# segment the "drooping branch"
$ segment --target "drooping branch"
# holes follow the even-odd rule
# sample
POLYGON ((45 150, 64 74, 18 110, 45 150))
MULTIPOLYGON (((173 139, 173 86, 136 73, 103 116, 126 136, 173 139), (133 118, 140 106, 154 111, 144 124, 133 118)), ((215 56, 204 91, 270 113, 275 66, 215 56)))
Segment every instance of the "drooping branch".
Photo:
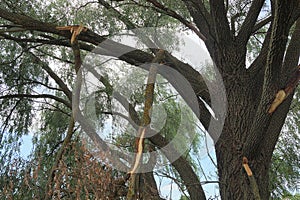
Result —
POLYGON ((70 118, 69 125, 67 130, 66 137, 65 137, 62 145, 57 154, 55 158, 54 164, 53 164, 48 177, 46 188, 46 200, 51 199, 52 199, 53 189, 52 191, 52 186, 56 171, 62 158, 63 154, 65 151, 67 146, 71 141, 71 140, 73 133, 75 122, 74 123, 74 118, 71 116, 70 118))
MULTIPOLYGON (((138 38, 146 45, 151 49, 155 47, 157 49, 158 49, 157 45, 142 32, 137 25, 134 24, 131 20, 126 17, 119 11, 110 4, 104 0, 98 0, 99 3, 109 10, 114 14, 116 18, 123 22, 126 26, 128 30, 130 30, 134 33, 135 33, 138 38)), ((155 54, 155 51, 151 51, 154 52, 155 54)))
POLYGON ((0 143, 2 143, 2 139, 6 130, 9 125, 9 121, 11 118, 18 105, 20 104, 21 100, 20 98, 19 100, 17 100, 15 104, 10 110, 4 121, 2 123, 1 128, 0 139, 0 143))
MULTIPOLYGON (((34 60, 32 61, 41 65, 42 69, 44 69, 53 80, 57 83, 61 90, 62 90, 69 100, 70 101, 72 101, 72 93, 71 91, 61 78, 49 67, 47 63, 44 62, 29 50, 30 49, 25 48, 24 51, 27 54, 34 60)), ((22 40, 16 39, 18 40, 13 40, 20 44, 21 47, 22 45, 22 40)), ((8 36, 9 39, 15 39, 13 38, 12 38, 8 36)), ((40 84, 45 86, 45 84, 41 83, 40 84)))
POLYGON ((66 100, 61 98, 54 95, 48 94, 10 94, 6 95, 0 96, 0 99, 19 98, 17 99, 25 98, 29 98, 33 99, 37 98, 50 99, 56 100, 58 102, 62 103, 69 108, 71 108, 72 107, 70 102, 66 100))
MULTIPOLYGON (((153 55, 147 53, 122 44, 117 42, 112 41, 102 36, 95 34, 90 30, 85 31, 87 32, 81 33, 78 37, 78 42, 79 40, 97 45, 106 40, 105 45, 103 43, 100 48, 94 49, 94 47, 80 42, 80 48, 89 51, 95 50, 94 53, 98 53, 103 55, 114 56, 119 56, 119 60, 120 59, 130 64, 138 66, 145 63, 150 63, 153 58, 153 55), (118 54, 118 52, 128 52, 122 55, 118 54)), ((40 31, 48 33, 53 33, 65 37, 70 38, 72 34, 68 31, 58 30, 56 28, 57 26, 52 24, 44 23, 26 16, 21 15, 17 14, 13 17, 9 17, 13 14, 2 9, 0 9, 0 17, 12 21, 10 22, 18 23, 29 30, 33 30, 40 31), (31 23, 31 26, 27 25, 31 23), (29 22, 25 21, 28 20, 29 22)), ((50 40, 29 39, 25 39, 15 38, 8 35, 5 35, 6 38, 16 41, 24 41, 42 43, 49 44, 53 44, 65 46, 71 46, 71 45, 61 40, 56 41, 50 40)), ((177 64, 184 65, 184 68, 191 68, 191 66, 180 61, 174 57, 171 58, 177 62, 176 66, 172 65, 172 61, 166 59, 166 62, 170 63, 170 67, 176 68, 178 70, 177 64)), ((195 76, 194 80, 199 79, 199 73, 195 70, 191 73, 187 74, 183 72, 187 69, 180 71, 188 80, 194 76, 195 76)), ((194 87, 200 87, 194 84, 196 83, 190 83, 194 87)), ((183 69, 183 66, 178 66, 183 69)), ((198 81, 203 82, 202 79, 198 81)), ((200 95, 203 96, 208 96, 206 95, 200 95)), ((200 86, 203 87, 203 85, 200 86)))
POLYGON ((70 101, 72 100, 72 93, 71 91, 61 78, 44 62, 34 54, 32 52, 28 52, 32 57, 34 62, 40 63, 42 68, 46 71, 51 78, 53 78, 53 79, 61 89, 70 101))
POLYGON ((115 16, 117 18, 120 20, 126 25, 127 29, 131 30, 132 29, 138 28, 135 24, 126 17, 123 15, 116 9, 111 5, 113 4, 110 4, 104 0, 98 0, 98 3, 105 7, 105 8, 110 10, 115 16))
MULTIPOLYGON (((183 156, 175 163, 175 167, 181 175, 182 179, 187 185, 188 190, 192 199, 205 199, 203 190, 199 181, 196 174, 190 166, 187 160, 183 156)), ((170 63, 170 66, 177 69, 181 73, 190 81, 193 88, 198 96, 201 96, 208 91, 205 88, 201 83, 205 84, 198 72, 190 67, 189 65, 184 63, 180 61, 174 57, 169 57, 169 59, 166 59, 166 63, 170 63), (177 63, 174 65, 174 61, 177 63)), ((152 60, 153 56, 141 51, 136 50, 114 42, 110 42, 105 48, 101 49, 101 53, 105 55, 115 55, 113 50, 118 49, 123 49, 125 48, 129 50, 129 52, 119 58, 131 64, 138 65, 144 63, 150 62, 152 60)), ((101 146, 104 150, 108 147, 106 145, 97 135, 97 134, 90 124, 86 121, 85 121, 83 116, 79 116, 78 118, 85 132, 90 133, 91 140, 95 141, 97 146, 101 146)), ((90 30, 81 34, 78 37, 79 40, 94 44, 98 44, 104 39, 100 36, 94 34, 93 35, 90 30), (95 37, 101 37, 98 39, 95 37)), ((52 25, 53 29, 49 30, 48 28, 40 27, 36 30, 49 33, 53 33, 65 37, 70 38, 71 34, 67 31, 60 31, 54 30, 56 26, 52 25)), ((161 147, 168 144, 167 140, 163 143, 161 142, 165 141, 160 137, 158 136, 157 145, 161 147)), ((174 152, 168 152, 167 156, 172 157, 174 152)), ((26 26, 30 30, 35 30, 33 26, 26 26)), ((35 21, 35 25, 39 26, 38 21, 35 21)), ((202 116, 208 119, 210 115, 206 116, 202 116)), ((182 90, 181 93, 185 93, 187 91, 182 90)), ((22 19, 20 19, 20 23, 23 23, 22 19)), ((172 76, 168 78, 172 81, 172 76)), ((187 95, 186 99, 187 101, 189 97, 187 95)), ((173 79, 175 85, 176 80, 173 79)), ((206 98, 209 99, 209 94, 206 98)), ((21 18, 23 16, 18 16, 21 18)))
MULTIPOLYGON (((175 73, 180 73, 187 80, 188 80, 194 91, 196 95, 204 99, 206 103, 210 105, 210 97, 208 89, 202 76, 194 69, 189 65, 180 61, 175 57, 170 54, 171 53, 166 52, 166 57, 164 61, 166 64, 177 71, 172 71, 168 70, 167 72, 165 68, 158 68, 158 73, 162 74, 178 92, 192 109, 193 109, 193 104, 192 100, 191 95, 187 93, 186 88, 182 87, 181 83, 173 77, 179 76, 175 73)), ((202 101, 199 100, 199 107, 201 110, 200 115, 200 119, 206 129, 209 125, 211 115, 207 109, 204 105, 202 101)), ((110 52, 119 52, 119 46, 111 45, 103 45, 105 49, 110 52)), ((123 55, 126 56, 130 55, 132 58, 136 56, 142 56, 139 51, 132 51, 123 55)), ((140 65, 140 67, 146 70, 149 70, 149 65, 140 65)), ((199 116, 197 111, 193 110, 198 117, 199 116)), ((144 63, 150 63, 146 59, 144 63)), ((123 60, 123 56, 120 56, 120 59, 123 60)), ((137 65, 137 63, 132 63, 133 65, 137 65)))
MULTIPOLYGON (((47 184, 47 188, 46 199, 52 199, 52 184, 55 176, 55 172, 63 155, 65 151, 67 146, 71 141, 75 124, 74 115, 71 115, 69 124, 66 136, 62 145, 59 151, 56 156, 55 161, 52 167, 50 172, 50 176, 48 178, 47 184)), ((76 38, 78 34, 82 31, 79 31, 72 34, 76 36, 72 36, 71 41, 73 51, 74 55, 74 66, 77 76, 81 76, 82 73, 78 73, 81 66, 82 60, 81 62, 80 50, 77 38, 76 38)), ((55 81, 59 84, 63 86, 66 91, 67 96, 72 94, 69 94, 70 91, 67 87, 57 75, 46 65, 45 64, 44 69, 50 74, 51 74, 55 81)), ((75 91, 75 95, 70 99, 74 100, 73 99, 78 102, 80 93, 76 92, 75 91)), ((72 110, 75 109, 73 105, 72 110)), ((80 80, 78 84, 81 84, 80 80)), ((38 59, 37 57, 34 58, 38 59)))
MULTIPOLYGON (((86 44, 89 43, 96 45, 101 44, 101 47, 94 50, 93 53, 118 57, 121 60, 133 65, 149 70, 149 66, 140 64, 150 63, 153 58, 152 55, 143 51, 109 40, 102 36, 96 34, 89 29, 85 32, 82 32, 78 37, 78 42, 82 41, 86 43, 80 43, 81 48, 89 51, 93 50, 93 46, 86 44), (123 54, 119 52, 125 52, 123 54), (104 41, 105 43, 100 43, 104 41)), ((165 62, 172 68, 175 69, 185 77, 190 83, 197 96, 199 96, 209 104, 210 102, 210 97, 206 86, 202 76, 188 64, 186 64, 171 55, 166 58, 165 62)), ((57 26, 53 24, 43 23, 30 17, 14 13, 11 13, 3 9, 0 9, 0 17, 20 25, 28 30, 34 30, 54 34, 68 38, 71 38, 71 33, 68 31, 55 29, 57 26)), ((178 84, 172 75, 165 73, 165 77, 174 87, 189 105, 194 105, 184 89, 179 87, 178 84)), ((24 39, 16 38, 6 35, 5 35, 8 39, 15 40, 33 42, 41 42, 47 44, 53 44, 65 46, 72 46, 69 42, 62 40, 46 40, 24 39)), ((211 115, 203 103, 199 99, 199 106, 203 111, 200 116, 200 119, 205 127, 209 127, 210 117, 211 115)))

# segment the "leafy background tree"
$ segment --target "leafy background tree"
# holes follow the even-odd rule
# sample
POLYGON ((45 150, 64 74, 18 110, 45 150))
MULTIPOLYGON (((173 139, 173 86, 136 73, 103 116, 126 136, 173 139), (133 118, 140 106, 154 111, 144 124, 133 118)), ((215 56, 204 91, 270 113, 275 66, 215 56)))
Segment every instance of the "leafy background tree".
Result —
MULTIPOLYGON (((66 31, 58 31, 55 27, 82 23, 90 29, 86 33, 82 33, 78 36, 82 58, 102 41, 125 29, 132 29, 142 27, 164 27, 173 28, 175 32, 192 30, 205 44, 224 81, 228 100, 228 113, 223 131, 215 146, 220 193, 221 199, 254 199, 251 187, 241 164, 243 156, 247 156, 260 190, 261 199, 289 197, 295 191, 299 191, 299 111, 299 92, 289 96, 279 108, 270 116, 266 111, 280 89, 285 88, 297 69, 300 47, 299 26, 300 4, 298 0, 284 1, 275 0, 269 1, 258 0, 246 1, 207 1, 193 0, 189 1, 155 0, 135 1, 130 0, 118 1, 76 1, 70 2, 65 0, 41 1, 22 1, 2 0, 0 6, 0 17, 1 69, 0 73, 1 151, 1 199, 42 199, 46 198, 85 199, 105 198, 114 199, 123 199, 127 196, 128 184, 126 174, 115 170, 97 160, 85 147, 79 133, 80 125, 76 123, 70 134, 71 92, 75 82, 74 58, 70 42, 70 33, 66 31), (33 134, 34 150, 26 161, 19 154, 22 135, 33 134)), ((200 179, 203 175, 201 163, 196 162, 200 155, 197 151, 203 139, 199 136, 191 146, 191 150, 159 172, 143 174, 144 186, 142 190, 144 198, 162 199, 158 178, 162 177, 176 183, 182 192, 182 199, 206 199, 200 179)), ((201 77, 192 65, 186 64, 179 59, 173 58, 165 61, 184 76, 191 84, 196 94, 210 104, 210 99, 201 77)), ((178 102, 169 97, 166 106, 171 121, 167 123, 160 139, 172 138, 178 102)), ((121 60, 132 65, 151 62, 154 55, 149 51, 145 50, 126 55, 121 60)), ((202 124, 207 130, 211 114, 199 100, 200 115, 197 122, 202 124)), ((100 111, 109 109, 110 88, 105 86, 99 99, 100 111)), ((141 88, 128 102, 137 107, 142 104, 141 98, 143 93, 141 88)), ((122 135, 112 142, 127 146, 132 143, 132 139, 122 135)), ((166 88, 162 88, 155 94, 165 98, 170 96, 166 88)), ((180 42, 171 39, 167 41, 170 50, 180 42)), ((154 139, 148 142, 156 148, 164 144, 154 139)), ((108 116, 98 112, 99 119, 104 123, 108 116)), ((167 81, 174 85, 174 80, 167 76, 167 81)), ((189 104, 189 100, 186 96, 184 100, 189 104)), ((177 91, 182 96, 184 91, 177 91)))

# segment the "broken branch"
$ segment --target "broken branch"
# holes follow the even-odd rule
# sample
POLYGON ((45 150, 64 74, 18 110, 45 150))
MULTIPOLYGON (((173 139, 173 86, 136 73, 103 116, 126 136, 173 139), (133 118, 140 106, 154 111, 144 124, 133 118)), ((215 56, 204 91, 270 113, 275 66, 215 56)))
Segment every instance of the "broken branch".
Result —
POLYGON ((251 188, 254 195, 254 199, 257 200, 261 200, 258 187, 257 183, 254 176, 253 175, 253 174, 248 164, 248 159, 245 157, 243 157, 243 166, 248 176, 248 180, 249 178, 251 188))
POLYGON ((275 98, 268 111, 269 114, 273 113, 276 109, 293 91, 297 86, 300 79, 300 65, 298 65, 298 69, 294 74, 293 76, 289 81, 287 85, 284 89, 278 91, 275 98))
POLYGON ((69 30, 72 34, 71 40, 71 44, 73 44, 78 35, 82 32, 86 32, 88 29, 89 28, 85 27, 81 24, 80 25, 66 26, 61 27, 59 26, 55 28, 58 30, 69 30))

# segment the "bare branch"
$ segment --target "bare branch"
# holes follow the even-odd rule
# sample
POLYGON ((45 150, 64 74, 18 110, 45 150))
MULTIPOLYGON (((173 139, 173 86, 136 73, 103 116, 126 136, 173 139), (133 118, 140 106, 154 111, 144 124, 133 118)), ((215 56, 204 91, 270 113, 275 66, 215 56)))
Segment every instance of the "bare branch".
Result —
MULTIPOLYGON (((144 43, 145 44, 149 47, 153 48, 154 47, 158 48, 156 44, 155 44, 147 37, 145 37, 145 34, 141 33, 140 32, 137 28, 140 28, 136 25, 121 13, 104 0, 99 0, 97 1, 107 9, 114 13, 116 17, 120 20, 126 25, 127 29, 132 30, 144 43)), ((153 53, 155 53, 154 51, 153 53)))
POLYGON ((208 40, 207 39, 193 24, 185 19, 180 15, 175 12, 175 11, 170 9, 166 7, 162 4, 155 0, 147 0, 147 2, 149 2, 154 5, 154 6, 158 8, 166 14, 176 19, 182 23, 187 27, 193 31, 198 35, 198 37, 204 41, 208 40))
POLYGON ((32 56, 35 62, 40 63, 42 68, 46 71, 49 75, 58 85, 59 86, 70 101, 72 100, 72 93, 71 91, 61 78, 44 62, 34 54, 30 52, 27 53, 32 56))
POLYGON ((252 3, 247 15, 242 25, 237 37, 240 43, 246 43, 253 32, 254 26, 257 20, 258 16, 265 1, 266 0, 253 0, 252 3))
POLYGON ((209 39, 214 38, 214 35, 211 29, 212 21, 211 15, 209 13, 204 4, 202 0, 182 0, 186 6, 190 13, 196 25, 200 31, 205 37, 209 39))
POLYGON ((270 16, 260 21, 256 24, 254 26, 252 30, 252 33, 255 33, 256 32, 261 28, 270 22, 271 22, 272 18, 272 16, 270 16))
POLYGON ((18 98, 20 99, 25 98, 37 98, 52 99, 64 104, 65 105, 69 108, 71 108, 72 107, 70 102, 56 96, 49 94, 39 94, 35 95, 29 94, 10 94, 6 95, 0 96, 0 99, 18 98))
POLYGON ((215 30, 215 33, 217 41, 219 44, 226 43, 230 43, 232 40, 229 24, 227 17, 226 8, 225 10, 224 0, 209 0, 210 6, 211 15, 213 20, 213 26, 215 30))

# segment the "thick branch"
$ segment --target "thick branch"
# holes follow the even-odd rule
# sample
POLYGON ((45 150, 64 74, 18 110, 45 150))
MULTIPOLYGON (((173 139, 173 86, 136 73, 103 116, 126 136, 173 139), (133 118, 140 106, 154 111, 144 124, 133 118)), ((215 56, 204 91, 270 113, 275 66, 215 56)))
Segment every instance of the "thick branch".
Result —
POLYGON ((216 39, 219 44, 226 43, 230 43, 232 40, 229 24, 227 17, 226 8, 225 10, 224 0, 210 0, 210 8, 211 14, 213 21, 213 26, 215 30, 216 39))
POLYGON ((200 31, 206 38, 210 38, 212 37, 210 31, 210 26, 212 22, 211 16, 205 7, 203 1, 199 0, 182 0, 186 6, 194 20, 195 23, 200 31))
POLYGON ((281 86, 278 80, 280 80, 281 76, 281 68, 286 45, 290 27, 289 23, 287 23, 289 20, 289 14, 292 8, 290 6, 288 0, 276 0, 273 6, 275 11, 275 14, 273 19, 271 39, 268 53, 268 57, 265 70, 263 87, 262 96, 254 118, 254 122, 251 127, 248 137, 243 150, 245 156, 251 157, 258 154, 255 153, 259 152, 259 145, 270 122, 270 116, 266 114, 269 105, 275 96, 275 95, 281 86))
POLYGON ((253 0, 252 3, 248 13, 244 21, 238 34, 237 38, 240 44, 241 43, 246 44, 249 38, 253 32, 254 26, 257 20, 258 16, 265 1, 266 0, 253 0))
MULTIPOLYGON (((71 38, 72 34, 68 31, 58 30, 55 28, 58 27, 54 24, 47 23, 36 20, 28 16, 23 15, 15 13, 12 13, 4 9, 0 8, 0 17, 14 23, 14 24, 21 25, 24 29, 28 30, 32 30, 50 33, 58 35, 69 38, 71 38)), ((97 45, 105 40, 106 38, 95 33, 89 30, 82 34, 78 37, 78 39, 86 41, 95 45, 97 45)))
MULTIPOLYGON (((204 200, 206 199, 204 191, 198 178, 191 166, 189 162, 182 156, 181 156, 176 160, 172 163, 172 164, 176 170, 177 170, 180 175, 181 178, 186 186, 191 199, 192 200, 204 200)), ((150 138, 149 138, 152 143, 157 146, 160 147, 164 154, 169 160, 173 160, 172 158, 177 156, 178 153, 176 149, 171 144, 167 150, 165 150, 165 148, 168 144, 168 142, 164 137, 159 134, 153 134, 155 135, 150 138)))
MULTIPOLYGON (((274 150, 277 141, 283 124, 284 124, 286 116, 290 106, 293 95, 292 93, 282 104, 278 109, 278 111, 273 114, 270 123, 270 125, 267 130, 265 134, 264 140, 269 142, 264 142, 263 151, 267 158, 267 159, 271 159, 273 150, 274 150)), ((283 68, 283 72, 282 73, 286 74, 285 83, 287 83, 287 80, 291 78, 291 74, 295 73, 295 70, 299 70, 299 65, 298 68, 296 67, 298 63, 300 52, 300 19, 298 19, 296 25, 295 30, 292 35, 289 45, 286 52, 283 68)))
MULTIPOLYGON (((17 42, 23 42, 36 43, 48 45, 55 45, 67 47, 71 47, 71 45, 69 41, 65 39, 49 39, 51 40, 44 39, 26 38, 19 38, 13 37, 9 35, 0 33, 1 38, 0 39, 6 39, 11 40, 17 42)), ((93 45, 89 45, 85 43, 80 43, 80 47, 82 50, 91 51, 95 48, 93 45)), ((107 52, 103 50, 103 54, 107 54, 109 52, 107 52)))
POLYGON ((286 76, 286 80, 288 80, 293 73, 298 69, 294 69, 296 68, 294 67, 298 65, 298 60, 300 53, 300 17, 299 17, 295 24, 295 29, 293 33, 288 47, 286 51, 283 65, 282 69, 282 73, 286 76))

